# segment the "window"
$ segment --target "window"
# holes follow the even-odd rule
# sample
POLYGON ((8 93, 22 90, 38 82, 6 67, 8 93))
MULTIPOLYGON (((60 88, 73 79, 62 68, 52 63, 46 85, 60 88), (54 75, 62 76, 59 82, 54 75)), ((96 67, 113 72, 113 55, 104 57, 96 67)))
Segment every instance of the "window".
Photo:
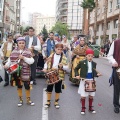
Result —
POLYGON ((2 1, 0 0, 0 8, 2 8, 2 1))
POLYGON ((1 10, 0 13, 0 20, 2 20, 1 10))
POLYGON ((110 7, 109 12, 112 12, 112 1, 110 1, 110 7))
POLYGON ((110 28, 110 22, 108 22, 107 25, 107 30, 111 29, 110 28))
POLYGON ((97 25, 97 31, 99 31, 99 25, 97 25))
POLYGON ((117 0, 116 5, 116 9, 120 8, 120 0, 117 0))
POLYGON ((104 23, 102 23, 102 30, 103 32, 104 24, 104 23))
POLYGON ((114 28, 118 28, 118 19, 117 19, 115 20, 114 21, 114 28))

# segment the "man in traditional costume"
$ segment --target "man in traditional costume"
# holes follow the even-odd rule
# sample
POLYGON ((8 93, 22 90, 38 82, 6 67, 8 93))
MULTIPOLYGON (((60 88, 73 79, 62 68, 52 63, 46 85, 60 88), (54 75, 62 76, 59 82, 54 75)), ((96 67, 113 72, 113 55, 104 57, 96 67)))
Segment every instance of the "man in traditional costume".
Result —
POLYGON ((31 72, 32 70, 31 75, 31 79, 30 80, 34 83, 32 84, 36 85, 36 79, 35 81, 36 74, 36 70, 38 59, 38 51, 42 50, 41 49, 41 46, 39 38, 37 38, 34 34, 34 28, 30 27, 28 31, 28 33, 29 35, 25 37, 26 45, 26 47, 30 49, 33 54, 34 62, 31 66, 31 72))
POLYGON ((55 33, 51 32, 49 34, 49 39, 46 41, 47 45, 46 52, 48 58, 54 51, 55 45, 54 37, 54 34, 55 33))
POLYGON ((73 55, 72 59, 72 63, 70 75, 69 80, 73 83, 79 85, 79 81, 75 78, 75 74, 74 70, 77 65, 80 61, 85 59, 86 51, 86 50, 88 47, 85 43, 85 39, 84 38, 80 38, 80 42, 73 51, 73 53, 72 57, 73 55))
POLYGON ((16 69, 11 75, 11 78, 12 82, 11 82, 13 86, 16 85, 17 87, 18 94, 19 100, 18 107, 22 106, 23 104, 22 93, 22 89, 23 85, 24 85, 26 93, 26 97, 27 103, 28 104, 32 106, 34 105, 34 102, 31 101, 30 96, 30 78, 31 74, 30 65, 34 63, 34 59, 33 59, 31 51, 25 47, 25 39, 23 37, 19 37, 17 40, 17 45, 19 46, 15 48, 12 52, 9 59, 8 58, 8 62, 4 65, 6 66, 4 66, 6 70, 9 69, 10 66, 14 64, 18 64, 19 66, 17 67, 17 71, 16 69))
POLYGON ((112 83, 114 88, 113 89, 113 99, 114 111, 115 113, 119 113, 120 103, 119 104, 120 92, 120 39, 118 40, 113 41, 113 42, 110 48, 108 55, 108 59, 109 61, 112 65, 113 72, 112 75, 112 83))
MULTIPOLYGON (((5 64, 5 63, 10 56, 10 55, 12 51, 16 46, 16 44, 14 43, 12 34, 9 34, 7 37, 7 41, 6 42, 2 44, 1 51, 1 59, 3 60, 3 64, 5 64)), ((9 85, 9 76, 7 72, 5 70, 5 82, 4 87, 9 85)))
POLYGON ((52 91, 53 91, 53 87, 55 86, 55 99, 54 104, 56 108, 56 109, 60 108, 60 107, 59 103, 58 103, 61 91, 62 85, 64 81, 65 74, 65 70, 69 69, 68 68, 67 59, 63 53, 62 54, 63 48, 63 44, 56 44, 55 47, 55 52, 50 55, 47 62, 45 63, 44 70, 46 73, 53 70, 57 70, 58 74, 59 80, 57 83, 53 84, 47 86, 47 91, 46 89, 47 93, 47 103, 45 104, 45 108, 46 108, 50 107, 52 91))

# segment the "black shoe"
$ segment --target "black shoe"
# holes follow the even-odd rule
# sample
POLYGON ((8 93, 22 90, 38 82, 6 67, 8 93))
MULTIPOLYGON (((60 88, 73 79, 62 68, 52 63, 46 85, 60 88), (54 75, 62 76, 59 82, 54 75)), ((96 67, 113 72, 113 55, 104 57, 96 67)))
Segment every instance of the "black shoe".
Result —
POLYGON ((34 80, 33 83, 33 85, 36 85, 37 84, 34 80))
POLYGON ((119 108, 117 107, 115 107, 114 110, 115 113, 119 113, 119 108))
POLYGON ((5 83, 4 86, 5 87, 9 85, 9 83, 5 83))

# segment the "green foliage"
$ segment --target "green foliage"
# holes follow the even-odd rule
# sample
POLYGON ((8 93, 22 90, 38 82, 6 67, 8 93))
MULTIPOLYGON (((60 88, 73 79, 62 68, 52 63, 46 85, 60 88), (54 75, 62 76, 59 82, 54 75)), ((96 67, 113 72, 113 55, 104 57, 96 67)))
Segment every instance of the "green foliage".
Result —
POLYGON ((46 39, 48 38, 48 34, 45 24, 41 32, 44 36, 45 40, 46 39))
POLYGON ((23 34, 25 32, 28 32, 28 30, 30 26, 29 26, 25 27, 25 29, 23 30, 23 34))
POLYGON ((95 4, 94 0, 83 0, 83 1, 80 6, 84 9, 88 9, 90 12, 95 8, 95 4))
POLYGON ((66 24, 60 23, 62 22, 58 22, 55 24, 56 25, 52 27, 51 31, 52 31, 59 34, 60 36, 64 35, 68 36, 68 25, 66 24))
POLYGON ((24 29, 22 25, 20 28, 20 34, 23 34, 24 29))

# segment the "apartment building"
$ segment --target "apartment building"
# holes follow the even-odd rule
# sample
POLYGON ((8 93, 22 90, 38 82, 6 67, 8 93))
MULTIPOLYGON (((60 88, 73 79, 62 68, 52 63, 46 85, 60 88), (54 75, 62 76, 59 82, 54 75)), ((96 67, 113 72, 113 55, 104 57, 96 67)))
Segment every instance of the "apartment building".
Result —
POLYGON ((80 34, 82 31, 83 15, 83 9, 84 8, 80 7, 80 5, 83 0, 57 0, 56 3, 56 21, 59 21, 63 23, 63 24, 66 23, 69 27, 69 33, 72 35, 76 34, 80 34))
POLYGON ((20 30, 20 16, 21 4, 21 0, 0 0, 0 34, 1 38, 0 38, 1 40, 3 36, 4 37, 6 38, 7 34, 10 33, 14 33, 12 34, 19 32, 20 30))
POLYGON ((53 16, 45 16, 41 17, 37 17, 36 20, 36 27, 35 25, 36 30, 36 34, 39 34, 43 28, 44 26, 45 25, 48 32, 50 31, 55 24, 55 17, 53 16))
MULTIPOLYGON (((108 0, 108 5, 107 20, 107 33, 106 37, 108 41, 109 39, 111 42, 115 39, 117 38, 118 34, 118 20, 120 12, 120 0, 108 0)), ((104 10, 105 0, 99 0, 98 3, 97 19, 97 32, 96 43, 100 45, 103 45, 103 34, 104 18, 104 10)), ((90 25, 89 32, 91 36, 92 38, 94 34, 93 30, 93 27, 95 22, 94 19, 95 15, 95 11, 93 11, 92 13, 91 11, 90 20, 90 25)))
POLYGON ((33 13, 30 13, 29 16, 28 25, 31 26, 36 29, 36 21, 38 17, 42 17, 43 15, 40 13, 35 13, 37 12, 33 13))

